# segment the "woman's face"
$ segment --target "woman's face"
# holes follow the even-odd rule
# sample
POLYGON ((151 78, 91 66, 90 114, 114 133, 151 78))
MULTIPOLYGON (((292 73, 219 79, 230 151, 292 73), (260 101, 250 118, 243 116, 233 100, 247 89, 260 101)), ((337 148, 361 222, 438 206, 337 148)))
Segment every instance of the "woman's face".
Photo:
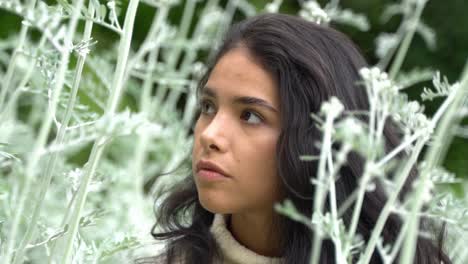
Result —
POLYGON ((223 56, 216 64, 200 96, 201 113, 196 123, 194 133, 194 143, 192 155, 192 168, 200 202, 203 207, 210 212, 228 214, 267 211, 271 211, 274 203, 280 200, 279 187, 279 178, 276 168, 276 145, 280 132, 280 114, 278 93, 275 81, 249 54, 245 48, 234 48, 223 56), (212 162, 221 168, 229 177, 207 179, 197 172, 197 164, 200 160, 212 162))

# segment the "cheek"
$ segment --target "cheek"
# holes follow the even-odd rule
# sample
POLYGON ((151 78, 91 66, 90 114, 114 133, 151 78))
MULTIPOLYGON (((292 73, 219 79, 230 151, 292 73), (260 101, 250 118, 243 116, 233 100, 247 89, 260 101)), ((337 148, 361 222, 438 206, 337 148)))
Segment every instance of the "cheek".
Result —
POLYGON ((196 151, 200 146, 199 138, 200 136, 201 125, 199 120, 197 120, 194 127, 193 132, 194 130, 193 139, 193 143, 192 154, 196 153, 196 151))
POLYGON ((241 158, 242 170, 241 174, 246 176, 242 176, 243 183, 242 184, 247 196, 253 199, 252 195, 257 199, 269 202, 277 197, 277 188, 280 180, 277 171, 276 147, 277 137, 272 136, 270 139, 261 141, 262 144, 252 144, 250 148, 243 153, 241 158))
POLYGON ((277 137, 273 135, 269 136, 265 136, 256 140, 256 142, 253 140, 248 143, 249 148, 245 148, 243 155, 245 157, 243 161, 246 165, 249 164, 257 169, 271 171, 276 170, 275 166, 271 166, 272 164, 276 164, 276 147, 277 137))
POLYGON ((191 157, 192 161, 192 172, 195 173, 195 169, 196 163, 199 157, 198 156, 199 151, 200 153, 200 149, 201 147, 199 138, 200 132, 200 126, 199 121, 197 121, 194 127, 193 141, 191 157))

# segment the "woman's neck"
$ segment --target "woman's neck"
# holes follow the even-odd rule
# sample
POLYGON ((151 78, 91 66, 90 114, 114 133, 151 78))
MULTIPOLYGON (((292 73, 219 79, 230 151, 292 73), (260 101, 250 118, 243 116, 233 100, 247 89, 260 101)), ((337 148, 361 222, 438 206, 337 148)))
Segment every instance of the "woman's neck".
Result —
POLYGON ((267 215, 255 214, 257 215, 247 214, 232 214, 228 219, 227 224, 227 228, 238 242, 247 248, 260 255, 271 257, 280 257, 281 255, 279 233, 274 231, 274 225, 272 219, 272 214, 267 215))

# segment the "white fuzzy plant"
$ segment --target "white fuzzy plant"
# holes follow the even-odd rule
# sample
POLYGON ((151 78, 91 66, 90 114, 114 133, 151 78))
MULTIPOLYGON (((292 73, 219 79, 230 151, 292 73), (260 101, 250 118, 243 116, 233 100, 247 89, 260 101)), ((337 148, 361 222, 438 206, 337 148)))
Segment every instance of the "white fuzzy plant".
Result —
MULTIPOLYGON (((449 233, 458 232, 456 237, 448 237, 448 243, 454 247, 449 246, 445 249, 454 263, 466 263, 468 257, 462 247, 468 236, 468 198, 456 199, 450 191, 436 188, 437 184, 452 183, 461 181, 441 167, 447 149, 460 127, 460 120, 467 116, 468 98, 468 67, 464 70, 459 81, 451 85, 445 80, 441 81, 439 72, 433 75, 434 89, 425 88, 421 96, 423 100, 431 100, 436 97, 446 97, 431 119, 423 113, 423 107, 416 101, 409 101, 401 91, 415 83, 428 79, 429 70, 416 70, 406 74, 400 73, 400 69, 414 34, 419 32, 431 48, 436 41, 432 30, 420 21, 420 17, 427 0, 404 0, 399 4, 392 4, 387 9, 384 17, 400 14, 404 17, 397 33, 391 34, 393 40, 390 45, 379 36, 377 43, 377 55, 382 60, 374 67, 361 69, 360 74, 364 82, 361 88, 366 90, 369 100, 369 123, 365 124, 351 114, 338 121, 336 119, 344 114, 342 105, 337 98, 333 97, 322 105, 320 115, 312 115, 324 135, 319 143, 321 150, 319 157, 303 156, 304 160, 315 159, 319 161, 317 175, 311 182, 316 187, 313 216, 304 216, 297 211, 292 203, 288 200, 276 206, 277 210, 310 227, 315 233, 313 244, 311 263, 319 263, 320 250, 323 239, 329 239, 335 244, 335 258, 338 263, 351 263, 351 259, 357 259, 358 263, 369 263, 372 254, 377 251, 385 263, 393 263, 400 252, 399 263, 413 263, 417 237, 421 235, 435 236, 432 234, 421 234, 419 226, 420 217, 427 217, 433 220, 434 225, 444 222, 448 225, 449 233), (356 230, 365 194, 374 190, 373 182, 376 179, 384 183, 388 197, 368 241, 363 242, 356 230), (335 186, 339 170, 346 162, 347 153, 354 150, 365 158, 364 171, 353 194, 342 204, 337 204, 335 186), (403 132, 402 143, 389 153, 383 153, 383 130, 385 121, 390 118, 394 119, 403 132), (394 244, 384 245, 380 235, 386 221, 391 213, 399 214, 403 221, 402 228, 394 244), (418 177, 405 201, 398 201, 398 196, 413 166, 418 166, 419 173, 418 177), (351 223, 345 227, 341 214, 351 205, 353 209, 351 223), (338 151, 332 150, 332 142, 340 142, 342 147, 338 151), (389 74, 384 72, 389 60, 394 57, 389 74), (401 151, 408 155, 406 159, 401 160, 396 157, 401 151), (395 175, 390 178, 386 173, 396 166, 395 175), (330 207, 325 211, 324 202, 328 197, 330 207), (423 148, 428 145, 425 155, 421 157, 423 148)), ((326 24, 334 20, 338 23, 345 23, 363 30, 367 29, 367 21, 363 16, 348 12, 339 11, 339 1, 332 1, 322 9, 316 1, 307 1, 298 15, 320 24, 326 24), (351 19, 336 18, 344 14, 351 19)), ((463 132, 457 136, 464 136, 463 132)))
MULTIPOLYGON (((200 51, 213 51, 212 45, 218 41, 238 10, 246 16, 255 14, 255 9, 246 0, 229 0, 224 8, 219 1, 130 0, 124 19, 119 19, 120 2, 91 0, 57 1, 57 5, 48 5, 41 1, 0 0, 0 8, 22 18, 19 34, 0 42, 0 87, 0 263, 7 263, 98 263, 114 263, 139 257, 130 250, 152 242, 149 232, 153 219, 151 206, 158 190, 152 175, 174 169, 189 156, 187 147, 192 143, 188 133, 194 113, 195 99, 194 89, 204 65, 196 61, 200 51), (155 10, 154 18, 142 44, 137 46, 131 42, 138 6, 155 10), (99 49, 99 41, 93 40, 93 30, 98 26, 117 35, 118 44, 112 49, 99 49), (169 24, 168 13, 172 7, 184 4, 179 26, 169 24), (137 102, 134 110, 118 108, 122 95, 137 102), (183 113, 176 112, 176 104, 184 93, 188 96, 183 113), (83 153, 88 155, 84 164, 72 160, 83 153), (195 8, 201 9, 200 20, 194 18, 195 8), (82 33, 77 26, 80 21, 85 25, 82 33), (38 32, 40 37, 36 41, 31 35, 38 32), (149 195, 144 192, 144 186, 149 186, 149 195), (189 29, 194 22, 195 27, 191 35, 189 29), (72 56, 76 59, 76 63, 69 63, 72 56)), ((377 42, 381 69, 386 68, 388 60, 396 53, 398 60, 392 65, 390 77, 376 68, 361 70, 371 101, 371 124, 367 127, 351 117, 335 124, 335 120, 340 114, 340 104, 335 98, 323 105, 321 116, 324 135, 316 188, 315 212, 311 219, 296 213, 292 204, 286 203, 279 210, 321 232, 315 237, 312 262, 317 263, 318 250, 323 239, 330 238, 337 245, 336 258, 344 264, 354 252, 360 252, 362 264, 377 249, 390 264, 403 245, 403 261, 408 264, 414 251, 414 240, 418 233, 418 218, 422 213, 443 220, 455 227, 449 231, 467 233, 464 225, 466 202, 441 191, 428 212, 420 209, 434 183, 454 181, 454 176, 440 168, 442 142, 449 142, 457 125, 462 113, 466 115, 466 77, 454 85, 440 81, 439 74, 434 77, 435 91, 427 89, 424 94, 426 99, 448 96, 432 120, 426 117, 417 102, 408 102, 399 90, 432 76, 432 72, 421 70, 402 75, 399 69, 415 31, 431 39, 430 29, 418 20, 426 1, 404 1, 399 5, 390 6, 387 15, 404 13, 403 26, 393 36, 393 45, 382 47, 384 41, 377 42), (390 212, 399 212, 404 218, 406 228, 394 245, 381 245, 379 224, 366 245, 361 245, 356 232, 357 212, 350 227, 343 226, 340 216, 342 209, 333 203, 335 174, 346 161, 346 153, 352 150, 360 151, 369 158, 360 186, 348 203, 359 213, 368 184, 393 160, 398 151, 409 151, 410 159, 402 165, 401 173, 387 181, 397 189, 408 174, 405 169, 414 164, 423 146, 428 140, 432 142, 421 171, 420 183, 411 198, 412 208, 399 206, 391 195, 378 223, 383 222, 390 212), (400 147, 386 156, 366 152, 363 146, 373 149, 381 143, 382 122, 389 116, 396 118, 405 130, 405 139, 400 147), (345 143, 339 153, 333 153, 329 145, 335 139, 345 143), (328 193, 330 198, 331 212, 323 212, 323 202, 328 193)), ((365 16, 339 7, 339 1, 333 0, 323 9, 313 1, 304 5, 299 15, 319 23, 337 22, 350 24, 365 31, 370 27, 365 16)), ((449 253, 456 263, 463 263, 467 257, 462 249, 463 235, 451 237, 452 249, 449 253)), ((265 12, 277 12, 282 1, 275 0, 265 7, 265 12)), ((174 177, 161 177, 157 183, 173 182, 174 177)))
MULTIPOLYGON (((203 1, 130 1, 123 20, 119 21, 119 2, 111 1, 106 2, 77 0, 72 2, 60 1, 55 5, 48 5, 42 1, 0 1, 0 8, 22 18, 21 32, 13 39, 2 41, 2 62, 7 70, 0 73, 2 84, 0 95, 1 135, 0 169, 1 173, 1 263, 22 263, 26 260, 36 263, 112 263, 123 258, 115 253, 150 242, 149 230, 152 224, 152 195, 144 195, 144 186, 152 182, 154 174, 172 170, 189 155, 185 150, 191 141, 188 132, 193 117, 194 91, 199 73, 192 70, 200 51, 211 50, 211 44, 231 22, 233 14, 238 10, 252 16, 254 9, 247 2, 230 0, 224 9, 217 0, 203 1), (141 4, 156 11, 147 37, 139 47, 131 44, 137 9, 141 4), (93 29, 96 25, 117 34, 118 44, 114 49, 97 51, 88 55, 97 44, 93 39, 93 29), (183 14, 179 27, 169 25, 168 14, 170 9, 179 4, 183 5, 183 14), (138 102, 135 110, 119 110, 118 106, 124 93, 138 102), (80 152, 87 153, 85 147, 92 148, 83 167, 69 160, 80 152), (184 112, 176 113, 176 104, 182 93, 187 93, 188 103, 184 112), (27 117, 20 117, 22 106, 31 108, 27 117), (201 19, 195 21, 194 8, 202 9, 201 19), (31 31, 40 32, 40 41, 32 41, 31 31), (77 31, 80 20, 85 24, 84 32, 77 31), (193 34, 189 34, 189 26, 193 23, 197 24, 193 34), (75 64, 70 63, 71 55, 77 59, 75 64), (179 67, 176 63, 181 57, 183 61, 179 67), (89 102, 84 104, 81 98, 87 98, 89 102), (157 94, 152 92, 157 85, 157 94)), ((137 257, 127 250, 124 255, 130 261, 137 257)))

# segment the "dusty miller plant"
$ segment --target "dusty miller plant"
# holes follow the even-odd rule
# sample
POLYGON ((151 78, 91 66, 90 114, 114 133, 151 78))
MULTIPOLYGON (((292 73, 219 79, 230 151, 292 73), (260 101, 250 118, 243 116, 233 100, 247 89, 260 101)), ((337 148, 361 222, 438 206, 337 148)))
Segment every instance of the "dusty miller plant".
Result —
MULTIPOLYGON (((382 33, 377 39, 376 56, 381 59, 377 65, 359 70, 364 83, 360 85, 368 95, 370 108, 368 112, 369 123, 365 124, 351 114, 344 115, 343 107, 337 98, 333 97, 323 104, 319 114, 312 114, 323 134, 323 138, 318 143, 321 148, 319 157, 304 156, 305 160, 315 159, 319 162, 317 174, 310 182, 315 185, 314 209, 312 217, 301 215, 289 200, 276 206, 277 210, 308 226, 314 230, 314 235, 311 263, 318 263, 322 239, 329 239, 335 244, 335 258, 338 263, 350 263, 357 255, 358 263, 368 263, 374 251, 378 251, 385 263, 393 263, 400 252, 400 263, 412 263, 415 254, 416 238, 421 235, 435 235, 420 233, 419 218, 426 217, 433 220, 434 225, 447 224, 450 232, 458 232, 457 237, 450 237, 446 251, 455 264, 467 262, 467 255, 461 248, 467 237, 468 202, 466 198, 458 199, 449 191, 437 187, 441 184, 459 182, 454 176, 441 167, 447 148, 454 136, 464 136, 458 132, 461 119, 466 116, 468 93, 468 68, 464 70, 459 81, 450 85, 445 77, 442 82, 440 73, 431 74, 429 69, 417 69, 408 73, 401 73, 400 69, 414 34, 419 33, 431 49, 435 44, 435 33, 421 21, 420 17, 427 0, 404 0, 397 4, 393 4, 387 7, 383 15, 383 21, 394 15, 402 15, 401 25, 396 33, 382 33), (364 242, 356 231, 365 193, 374 191, 374 179, 384 182, 388 197, 368 241, 364 242), (338 171, 346 162, 347 153, 355 151, 365 158, 364 170, 359 180, 357 189, 342 205, 336 203, 335 182, 339 176, 338 171), (422 100, 431 100, 437 97, 446 98, 433 116, 429 117, 424 114, 424 108, 416 101, 411 101, 400 91, 414 84, 427 79, 432 76, 434 88, 425 88, 421 96, 422 100), (395 121, 403 133, 402 142, 387 155, 383 150, 383 130, 385 121, 390 118, 395 121), (391 245, 384 244, 380 234, 391 212, 399 214, 403 220, 402 228, 396 240, 391 245), (419 175, 405 201, 398 201, 398 195, 413 166, 417 166, 419 175), (353 208, 351 223, 346 227, 341 215, 349 205, 353 208), (332 142, 340 142, 341 148, 337 151, 332 149, 332 142), (408 158, 403 160, 396 158, 399 152, 405 152, 408 158), (386 172, 396 166, 396 174, 390 178, 386 172), (329 199, 330 209, 324 209, 325 199, 329 199), (427 144, 426 154, 420 154, 427 144), (385 72, 389 65, 389 74, 385 72), (392 64, 388 65, 392 58, 392 64)), ((369 26, 364 16, 341 10, 338 1, 332 1, 323 8, 315 1, 305 1, 299 15, 319 24, 327 24, 333 21, 354 26, 361 30, 367 30, 369 26)))
MULTIPOLYGON (((54 5, 42 1, 0 0, 0 8, 22 19, 20 31, 7 39, 0 40, 0 263, 99 263, 129 262, 138 257, 133 250, 152 243, 149 231, 153 221, 153 202, 160 187, 177 179, 174 175, 158 177, 156 185, 154 175, 173 170, 186 160, 193 139, 189 136, 190 125, 194 118, 195 88, 206 67, 199 60, 201 51, 213 56, 213 43, 218 43, 237 11, 248 17, 258 12, 247 0, 230 0, 223 6, 220 1, 130 0, 124 15, 121 1, 78 0, 74 1, 58 0, 54 5), (137 10, 142 7, 153 9, 155 14, 145 38, 138 46, 132 40, 137 10), (118 42, 110 47, 103 47, 93 33, 97 26, 117 36, 118 42), (173 7, 181 5, 183 9, 182 16, 177 25, 172 25, 167 16, 173 7), (176 110, 182 95, 186 98, 183 111, 176 110), (194 12, 198 8, 201 13, 198 20, 194 12)), ((375 67, 360 70, 370 100, 370 124, 363 124, 351 115, 337 121, 344 112, 336 97, 323 104, 321 112, 312 116, 320 125, 323 132, 320 157, 302 157, 306 163, 308 159, 318 159, 320 165, 316 178, 311 179, 311 187, 317 188, 313 216, 299 215, 289 201, 277 206, 277 210, 317 230, 311 262, 316 264, 321 241, 329 237, 336 245, 336 256, 339 263, 347 263, 351 255, 360 254, 360 263, 367 263, 371 254, 377 250, 388 264, 402 248, 402 263, 410 263, 418 230, 418 218, 422 215, 450 224, 450 254, 455 263, 464 263, 468 258, 463 247, 467 231, 467 202, 437 187, 439 183, 451 183, 460 181, 441 167, 445 146, 456 136, 466 136, 465 128, 459 126, 459 122, 467 113, 467 71, 457 83, 451 84, 438 73, 425 68, 402 74, 400 68, 414 33, 419 33, 432 48, 435 44, 435 36, 432 30, 419 19, 426 1, 405 0, 388 7, 383 15, 383 20, 395 15, 403 16, 401 27, 394 33, 383 33, 376 40, 376 54, 381 60, 375 67), (398 204, 392 192, 368 244, 364 243, 356 232, 357 218, 364 194, 372 189, 372 181, 378 177, 393 190, 400 188, 425 145, 429 148, 420 165, 420 178, 407 202, 398 204), (356 193, 343 205, 336 205, 334 185, 338 169, 346 163, 346 154, 355 150, 368 159, 356 193), (422 99, 446 98, 432 119, 426 116, 421 105, 403 95, 401 90, 421 81, 432 79, 435 87, 423 90, 422 99), (395 151, 386 155, 376 150, 382 149, 383 122, 392 116, 404 132, 404 141, 395 151), (393 245, 383 245, 379 235, 386 218, 393 212, 400 213, 406 226, 393 245), (400 172, 392 179, 386 179, 384 173, 400 151, 406 151, 410 158, 404 161, 395 160, 400 172), (353 206, 355 214, 351 226, 344 226, 341 215, 345 207, 353 206), (332 151, 331 143, 335 141, 343 142, 339 152, 332 151), (325 211, 323 205, 325 197, 330 197, 331 211, 325 211), (389 73, 385 73, 392 58, 389 73)), ((365 16, 339 7, 339 1, 333 0, 323 8, 314 1, 305 2, 297 15, 325 25, 331 22, 348 24, 364 31, 371 27, 365 16)), ((261 12, 278 12, 282 0, 273 0, 261 12)))
POLYGON ((2 42, 1 53, 2 62, 0 102, 1 128, 0 142, 1 200, 1 263, 22 263, 26 260, 35 263, 112 263, 126 259, 130 261, 136 257, 128 250, 152 242, 149 233, 152 223, 152 205, 154 189, 154 175, 175 169, 187 156, 187 148, 190 144, 189 129, 194 113, 194 88, 204 67, 198 61, 200 51, 211 51, 212 41, 220 37, 238 10, 251 16, 254 8, 245 1, 231 1, 224 7, 217 1, 129 1, 125 14, 121 14, 122 3, 118 1, 60 1, 50 5, 43 1, 0 1, 0 8, 22 18, 20 33, 2 42), (131 44, 138 6, 154 9, 155 14, 146 37, 141 45, 131 44), (98 40, 93 39, 93 30, 99 26, 117 36, 118 44, 109 48, 101 47, 98 40), (183 15, 178 25, 170 24, 168 17, 170 10, 177 5, 182 5, 183 15), (186 96, 187 104, 183 112, 177 111, 176 106, 182 95, 186 96), (121 97, 132 99, 137 103, 121 108, 121 97), (194 17, 196 7, 203 12, 198 20, 194 17), (195 24, 194 33, 189 32, 191 24, 195 24), (78 26, 79 22, 85 24, 82 32, 78 26), (76 162, 84 155, 88 161, 76 162), (39 33, 39 40, 32 36, 39 33))

